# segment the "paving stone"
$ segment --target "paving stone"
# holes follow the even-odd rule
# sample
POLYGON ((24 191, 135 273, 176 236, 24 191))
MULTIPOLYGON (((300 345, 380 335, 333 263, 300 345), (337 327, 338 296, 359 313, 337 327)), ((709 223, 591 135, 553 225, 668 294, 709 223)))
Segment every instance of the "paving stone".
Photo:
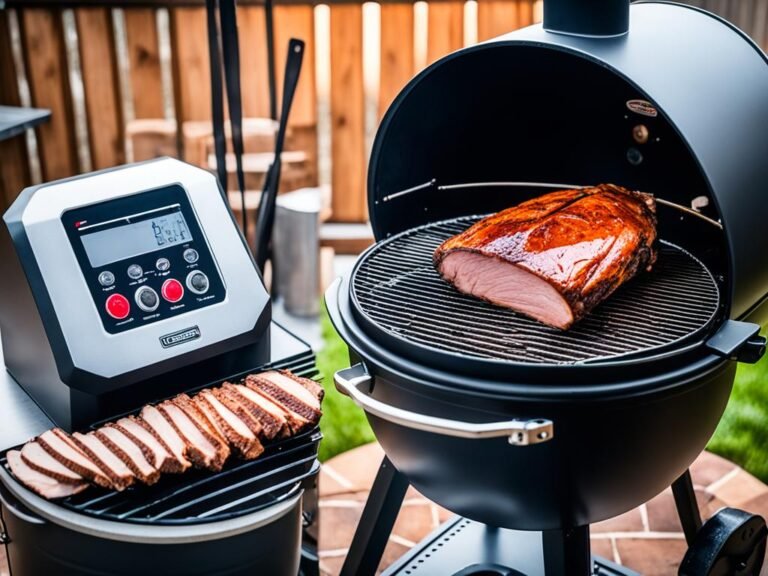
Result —
POLYGON ((326 466, 322 466, 319 476, 319 491, 321 497, 332 496, 341 493, 349 492, 353 486, 351 482, 349 482, 342 484, 339 480, 337 475, 333 473, 334 471, 329 472, 326 466))
POLYGON ((332 506, 327 506, 323 505, 320 511, 319 544, 319 549, 322 551, 343 549, 348 548, 351 542, 362 512, 362 507, 332 506))
POLYGON ((590 527, 591 531, 596 533, 603 532, 639 532, 644 530, 642 519, 639 509, 634 509, 624 514, 595 524, 590 527))
POLYGON ((621 538, 616 541, 619 554, 622 564, 635 570, 646 576, 672 576, 677 574, 677 569, 688 547, 683 539, 627 539, 621 538))
POLYGON ((369 490, 373 483, 384 455, 383 451, 377 442, 373 442, 341 454, 332 459, 328 463, 338 475, 345 479, 349 484, 348 491, 369 490))
POLYGON ((768 493, 768 487, 753 476, 743 470, 739 470, 735 475, 722 484, 711 490, 718 498, 732 507, 741 507, 747 502, 764 494, 768 493))
POLYGON ((10 571, 8 566, 7 561, 6 551, 4 546, 0 545, 0 576, 9 576, 10 571))
POLYGON ((601 539, 591 539, 591 553, 595 555, 611 561, 615 561, 611 541, 610 539, 603 538, 601 539))
MULTIPOLYGON (((667 489, 647 503, 648 522, 650 531, 671 532, 680 532, 682 529, 671 489, 667 489)), ((695 490, 700 512, 704 520, 711 517, 714 513, 725 505, 721 500, 714 495, 699 488, 695 490)))
POLYGON ((323 576, 337 576, 340 572, 346 557, 342 557, 320 558, 320 571, 323 576))
POLYGON ((433 517, 432 505, 428 503, 419 505, 405 506, 401 509, 393 529, 393 534, 412 542, 417 543, 427 534, 437 527, 437 518, 433 517))
POLYGON ((391 540, 387 543, 378 572, 379 574, 390 565, 410 550, 410 547, 405 546, 402 544, 391 540))
POLYGON ((691 466, 690 470, 693 482, 695 486, 699 486, 706 487, 725 476, 737 467, 735 464, 717 455, 707 452, 703 452, 691 466))
POLYGON ((758 514, 768 521, 768 493, 766 493, 751 499, 744 504, 743 509, 751 513, 758 514))

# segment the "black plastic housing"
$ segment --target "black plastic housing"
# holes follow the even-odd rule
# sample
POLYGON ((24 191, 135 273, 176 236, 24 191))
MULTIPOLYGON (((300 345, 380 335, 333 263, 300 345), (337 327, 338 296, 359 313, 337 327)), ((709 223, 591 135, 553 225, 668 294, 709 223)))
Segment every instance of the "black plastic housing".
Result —
POLYGON ((547 0, 543 3, 544 13, 543 28, 549 31, 568 34, 590 36, 614 36, 624 34, 629 30, 629 0, 547 0))

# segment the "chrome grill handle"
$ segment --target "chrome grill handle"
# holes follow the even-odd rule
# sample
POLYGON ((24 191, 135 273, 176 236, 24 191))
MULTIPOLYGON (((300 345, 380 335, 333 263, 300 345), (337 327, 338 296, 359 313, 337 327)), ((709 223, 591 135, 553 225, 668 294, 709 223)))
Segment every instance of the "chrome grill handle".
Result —
POLYGON ((507 437, 510 444, 514 446, 526 446, 546 442, 554 438, 554 426, 552 421, 544 419, 516 419, 508 421, 485 423, 472 423, 429 416, 395 407, 373 398, 360 388, 369 387, 373 383, 373 379, 362 364, 357 364, 349 368, 338 371, 334 375, 335 387, 343 394, 348 396, 369 414, 395 424, 414 429, 447 436, 474 439, 481 439, 501 437, 507 437))

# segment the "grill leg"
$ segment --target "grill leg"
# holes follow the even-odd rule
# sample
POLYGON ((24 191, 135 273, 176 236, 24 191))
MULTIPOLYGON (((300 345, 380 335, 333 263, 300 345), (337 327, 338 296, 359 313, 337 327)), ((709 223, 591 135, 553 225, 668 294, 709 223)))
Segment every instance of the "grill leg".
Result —
POLYGON ((672 489, 677 510, 688 546, 692 545, 699 530, 702 526, 702 522, 689 469, 672 484, 672 489))
POLYGON ((388 459, 384 457, 373 485, 342 569, 339 576, 373 576, 376 572, 409 484, 405 476, 397 471, 388 459))
POLYGON ((589 525, 562 530, 548 530, 542 532, 545 576, 592 576, 592 570, 591 555, 589 537, 589 525))

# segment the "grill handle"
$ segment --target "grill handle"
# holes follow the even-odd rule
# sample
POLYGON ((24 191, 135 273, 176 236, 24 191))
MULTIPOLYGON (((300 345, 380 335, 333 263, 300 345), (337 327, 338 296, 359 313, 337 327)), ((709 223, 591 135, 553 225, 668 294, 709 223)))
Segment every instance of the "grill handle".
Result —
POLYGON ((354 402, 368 413, 385 420, 409 428, 454 437, 473 439, 480 439, 500 437, 507 437, 510 444, 516 446, 524 446, 546 442, 554 438, 553 422, 545 419, 515 420, 487 423, 471 423, 428 416, 395 407, 375 399, 361 389, 367 387, 369 392, 373 379, 362 364, 357 364, 349 368, 338 371, 334 375, 335 386, 341 393, 350 397, 354 402))

